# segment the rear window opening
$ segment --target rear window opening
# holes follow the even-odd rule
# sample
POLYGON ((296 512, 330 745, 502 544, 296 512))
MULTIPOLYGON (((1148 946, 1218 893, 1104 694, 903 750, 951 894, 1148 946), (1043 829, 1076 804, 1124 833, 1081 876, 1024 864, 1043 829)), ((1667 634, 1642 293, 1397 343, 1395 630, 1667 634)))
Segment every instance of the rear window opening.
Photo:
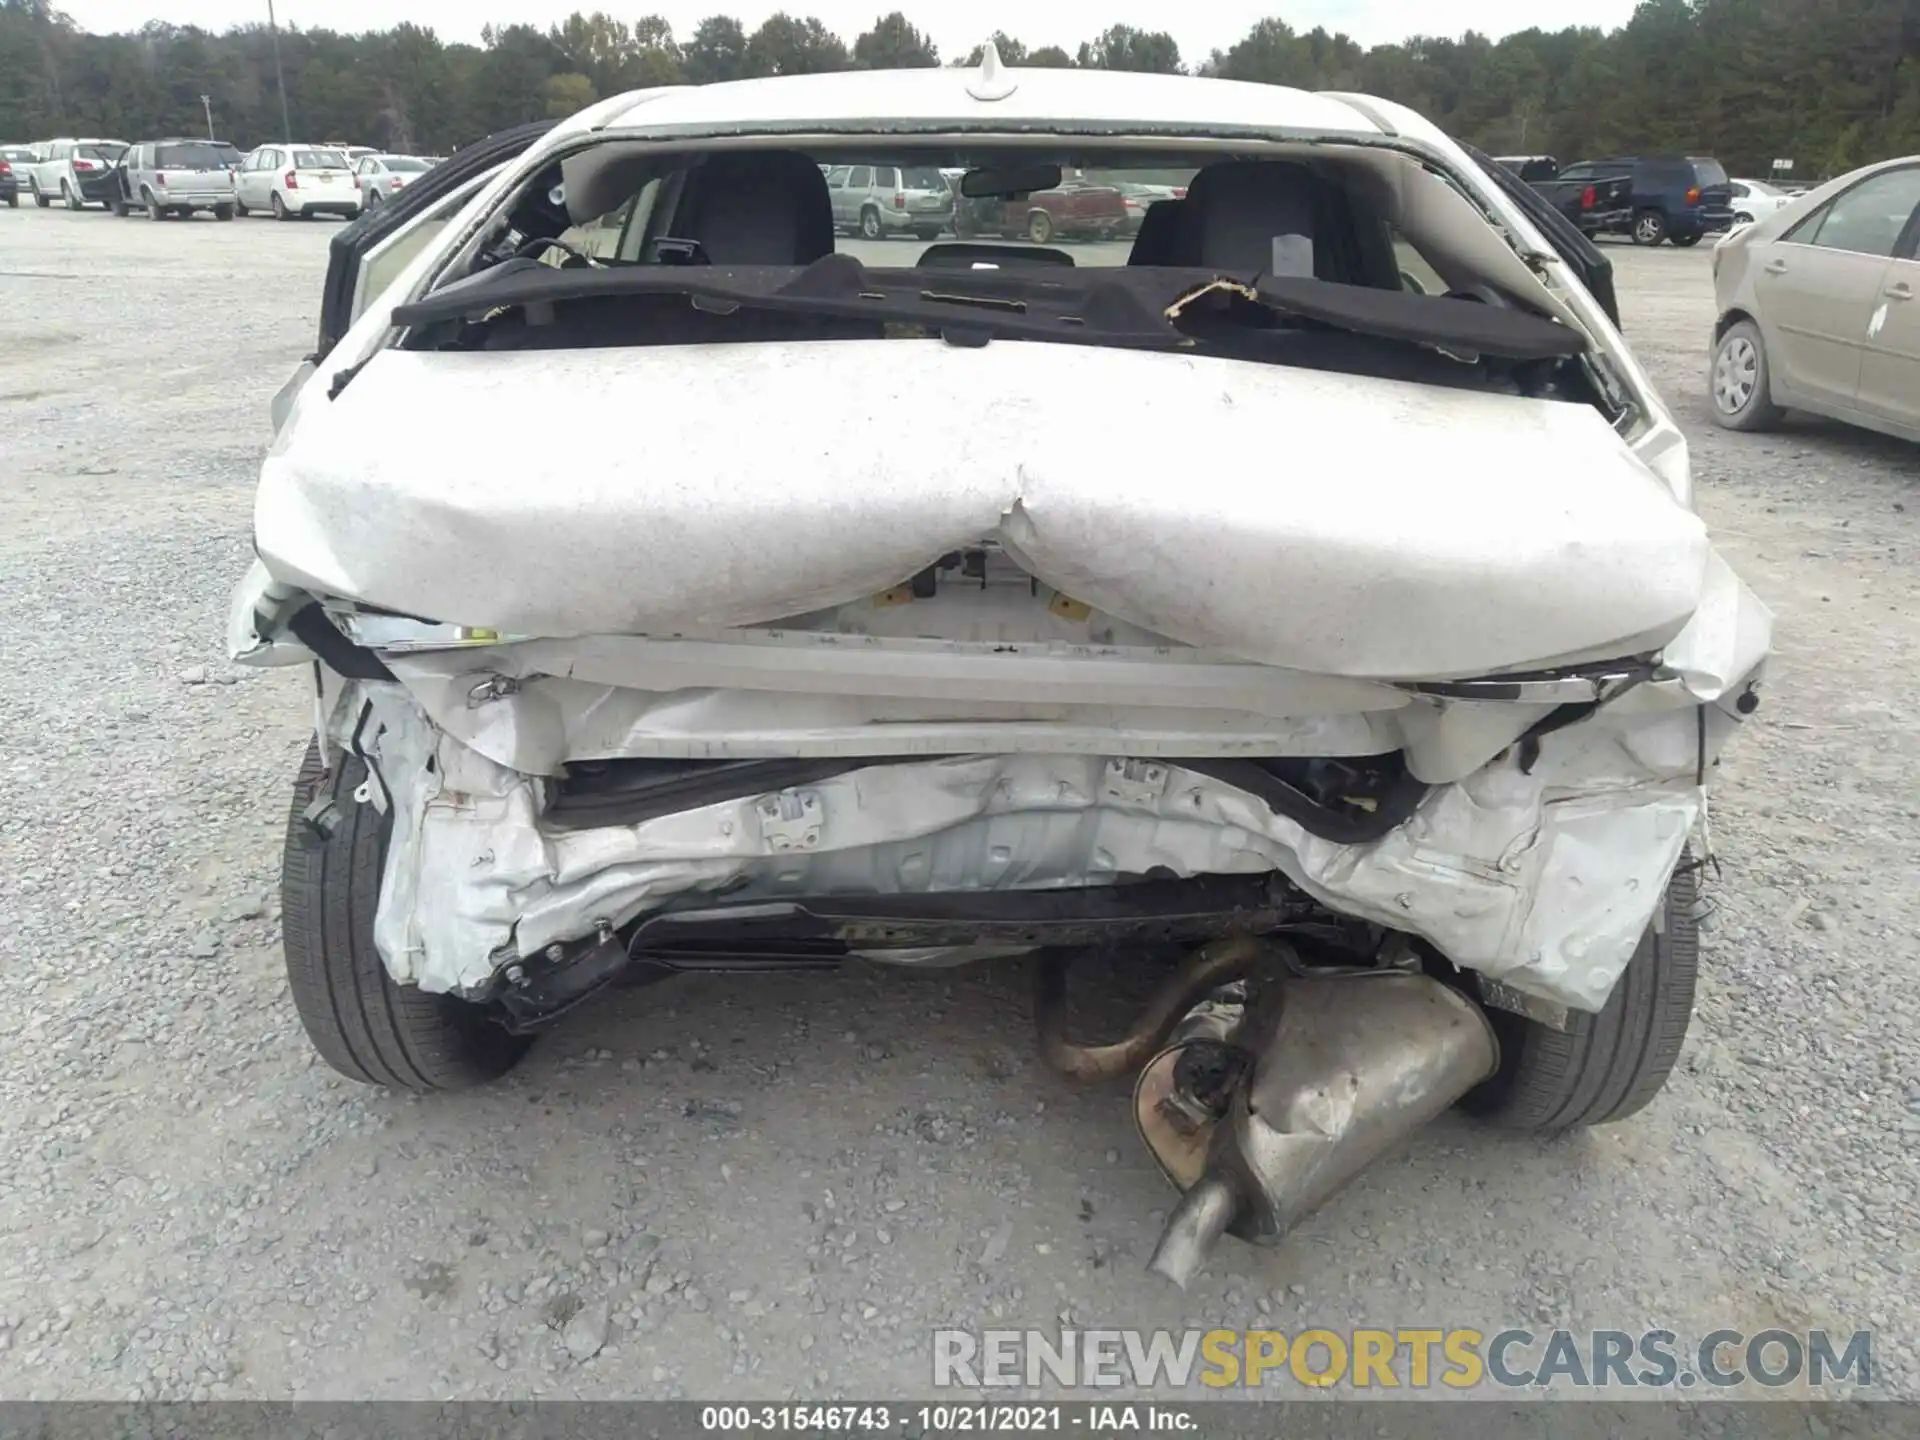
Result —
POLYGON ((293 153, 293 168, 300 170, 346 169, 349 163, 341 153, 331 150, 295 149, 293 153))
POLYGON ((492 350, 886 339, 978 346, 1025 341, 1171 351, 1600 404, 1583 366, 1587 337, 1556 319, 1539 285, 1477 208, 1435 172, 1393 153, 1327 145, 1293 154, 1234 157, 1139 151, 1049 154, 1029 147, 944 154, 778 149, 664 153, 658 147, 612 140, 560 162, 528 184, 486 232, 466 275, 394 314, 410 349, 492 350))
POLYGON ((198 170, 226 169, 231 158, 228 152, 213 144, 179 143, 155 146, 155 165, 157 169, 198 170))

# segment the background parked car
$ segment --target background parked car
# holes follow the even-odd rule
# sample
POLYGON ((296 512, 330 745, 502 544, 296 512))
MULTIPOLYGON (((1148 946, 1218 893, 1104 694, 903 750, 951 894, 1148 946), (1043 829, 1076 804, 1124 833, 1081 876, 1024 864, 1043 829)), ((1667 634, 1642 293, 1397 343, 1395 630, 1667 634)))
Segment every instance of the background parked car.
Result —
POLYGON ((954 195, 941 171, 932 166, 844 165, 830 167, 826 175, 835 228, 857 232, 869 240, 897 233, 911 233, 924 240, 931 240, 954 223, 954 195))
MULTIPOLYGON (((1631 174, 1619 172, 1602 174, 1598 162, 1582 162, 1555 173, 1543 173, 1543 164, 1531 164, 1532 173, 1521 177, 1587 237, 1626 229, 1631 223, 1633 182, 1631 174)), ((1549 157, 1534 157, 1543 162, 1549 157)))
POLYGON ((136 208, 144 208, 150 219, 189 218, 195 211, 206 210, 222 221, 232 220, 235 213, 235 176, 224 148, 211 141, 176 138, 138 142, 125 152, 112 172, 115 188, 111 204, 116 215, 124 216, 136 208))
POLYGON ((1498 164, 1528 183, 1554 180, 1560 173, 1559 163, 1554 156, 1499 156, 1493 157, 1498 164))
POLYGON ((312 145, 276 143, 259 147, 249 154, 235 177, 237 212, 269 211, 278 219, 308 218, 319 213, 352 218, 361 212, 359 190, 346 157, 337 150, 312 145))
POLYGON ((1185 186, 1131 182, 1115 182, 1113 187, 1121 193, 1128 217, 1122 233, 1132 237, 1138 233, 1148 208, 1159 201, 1184 198, 1185 186))
POLYGON ((410 156, 390 154, 373 154, 360 157, 355 166, 355 177, 363 208, 371 208, 385 201, 431 167, 426 160, 410 156))
POLYGON ((46 142, 38 160, 28 167, 29 185, 37 205, 45 209, 57 198, 70 209, 78 210, 89 204, 110 205, 114 191, 112 168, 128 145, 117 139, 59 138, 46 142))
POLYGON ((1735 224, 1749 224, 1792 203, 1797 196, 1768 182, 1735 178, 1730 181, 1731 203, 1735 224))
POLYGON ((991 198, 964 202, 956 216, 956 231, 963 238, 978 236, 1022 236, 1040 245, 1056 239, 1105 239, 1129 233, 1130 217, 1122 192, 1114 186, 1067 180, 1049 189, 1032 193, 1022 199, 991 198))
POLYGON ((1536 185, 1589 234, 1630 234, 1636 244, 1654 246, 1665 240, 1682 247, 1697 244, 1705 235, 1726 231, 1733 222, 1730 182, 1720 162, 1708 157, 1658 156, 1650 157, 1618 157, 1578 162, 1562 171, 1553 183, 1536 185), (1596 188, 1595 203, 1577 214, 1564 202, 1570 194, 1584 201, 1587 186, 1596 188), (1609 183, 1628 180, 1624 203, 1619 203, 1609 183))
POLYGON ((22 176, 26 166, 33 162, 33 152, 30 146, 12 145, 0 145, 0 202, 17 209, 19 189, 24 182, 22 176))
POLYGON ((1713 265, 1718 312, 1708 386, 1715 420, 1731 430, 1758 430, 1777 422, 1784 408, 1800 409, 1920 443, 1920 154, 1861 169, 1821 187, 1791 209, 1781 210, 1731 235, 1714 250, 1713 265))

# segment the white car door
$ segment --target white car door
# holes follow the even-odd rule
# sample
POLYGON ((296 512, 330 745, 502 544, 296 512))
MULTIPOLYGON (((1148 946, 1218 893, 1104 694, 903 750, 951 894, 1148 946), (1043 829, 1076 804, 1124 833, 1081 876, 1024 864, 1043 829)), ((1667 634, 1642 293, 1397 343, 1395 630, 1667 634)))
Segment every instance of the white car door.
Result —
POLYGON ((261 183, 268 151, 264 148, 258 148, 247 157, 239 177, 242 202, 252 209, 265 209, 266 201, 261 191, 261 183))

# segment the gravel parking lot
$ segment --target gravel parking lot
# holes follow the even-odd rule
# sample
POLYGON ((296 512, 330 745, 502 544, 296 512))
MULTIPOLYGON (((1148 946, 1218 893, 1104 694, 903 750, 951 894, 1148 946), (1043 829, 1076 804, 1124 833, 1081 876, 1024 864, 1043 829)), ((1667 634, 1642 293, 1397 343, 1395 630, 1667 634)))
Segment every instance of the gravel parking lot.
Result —
POLYGON ((1872 1330, 1882 1391, 1920 1397, 1920 545, 1920 450, 1818 423, 1770 436, 1729 436, 1707 422, 1703 355, 1712 314, 1708 251, 1614 249, 1628 332, 1692 435, 1701 505, 1734 564, 1778 611, 1780 650, 1764 706, 1726 758, 1715 817, 1721 872, 1699 1012, 1680 1073, 1654 1108, 1623 1126, 1549 1143, 1510 1139, 1451 1117, 1371 1172, 1276 1252, 1230 1245, 1185 1296, 1142 1272, 1170 1194, 1135 1137, 1120 1089, 1076 1090, 1038 1065, 1019 969, 695 979, 622 995, 543 1040, 526 1066, 487 1092, 418 1101, 352 1086, 312 1058, 284 989, 275 892, 288 789, 308 733, 302 676, 234 672, 221 651, 225 597, 249 554, 250 500, 271 397, 313 341, 329 223, 149 223, 29 208, 0 214, 0 643, 9 664, 0 695, 0 975, 0 1397, 793 1396, 928 1393, 931 1328, 946 1324, 1533 1326, 1872 1330))

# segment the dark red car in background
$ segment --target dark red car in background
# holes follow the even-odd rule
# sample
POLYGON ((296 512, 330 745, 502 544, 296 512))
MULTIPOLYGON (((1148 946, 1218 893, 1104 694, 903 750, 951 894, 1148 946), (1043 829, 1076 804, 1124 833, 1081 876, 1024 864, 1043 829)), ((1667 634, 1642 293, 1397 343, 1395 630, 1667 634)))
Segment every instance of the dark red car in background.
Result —
POLYGON ((1015 199, 992 198, 960 201, 956 209, 955 228, 961 238, 1022 237, 1042 245, 1057 239, 1107 239, 1132 234, 1128 208, 1121 191, 1117 187, 1068 179, 1055 187, 1015 199))

